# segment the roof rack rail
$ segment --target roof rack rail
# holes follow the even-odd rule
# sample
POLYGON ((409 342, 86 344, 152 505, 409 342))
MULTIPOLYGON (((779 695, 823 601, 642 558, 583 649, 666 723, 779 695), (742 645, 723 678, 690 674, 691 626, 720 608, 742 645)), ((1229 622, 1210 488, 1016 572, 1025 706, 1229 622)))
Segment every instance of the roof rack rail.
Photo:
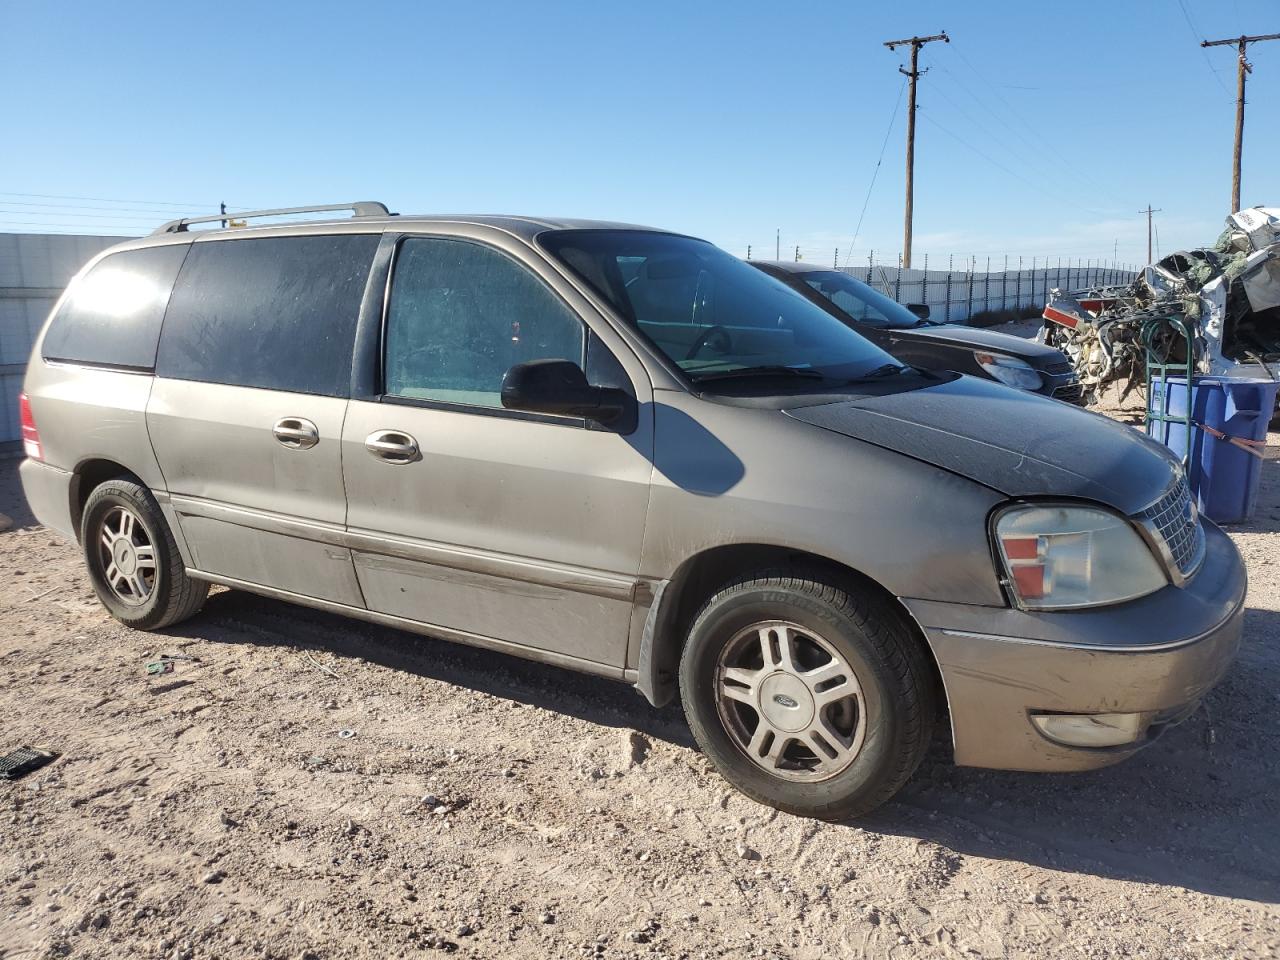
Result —
POLYGON ((205 223, 307 213, 350 210, 354 217, 383 217, 392 215, 384 203, 373 201, 358 201, 349 203, 257 210, 249 211, 225 212, 213 215, 178 219, 166 223, 153 231, 153 235, 184 232, 190 224, 205 223))

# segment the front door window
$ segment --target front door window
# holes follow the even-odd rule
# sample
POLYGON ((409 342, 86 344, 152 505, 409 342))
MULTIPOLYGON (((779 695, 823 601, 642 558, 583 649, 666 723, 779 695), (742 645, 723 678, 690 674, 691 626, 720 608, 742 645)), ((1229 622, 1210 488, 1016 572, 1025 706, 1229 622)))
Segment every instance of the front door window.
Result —
POLYGON ((482 244, 452 239, 411 238, 404 240, 398 252, 388 308, 385 363, 385 393, 391 396, 485 407, 501 407, 500 392, 504 375, 514 364, 537 359, 565 359, 584 364, 584 327, 575 314, 530 271, 504 254, 482 244))

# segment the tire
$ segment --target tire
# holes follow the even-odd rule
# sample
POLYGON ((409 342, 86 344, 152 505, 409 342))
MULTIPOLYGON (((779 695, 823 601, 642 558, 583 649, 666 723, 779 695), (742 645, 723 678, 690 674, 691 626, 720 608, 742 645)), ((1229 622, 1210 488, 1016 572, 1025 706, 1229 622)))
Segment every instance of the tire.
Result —
POLYGON ((937 694, 928 655, 889 602, 869 591, 839 586, 819 572, 769 571, 735 582, 711 597, 696 616, 681 658, 679 675, 682 704, 696 741, 724 777, 744 794, 762 803, 796 815, 835 820, 861 816, 887 801, 904 785, 922 760, 931 739, 937 694), (790 676, 781 656, 784 642, 789 652, 790 676))
POLYGON ((209 583, 188 578, 178 547, 154 497, 146 487, 128 478, 116 478, 102 483, 91 492, 85 504, 81 527, 81 541, 91 582, 102 604, 118 621, 138 630, 158 630, 189 618, 199 610, 209 593, 209 583))

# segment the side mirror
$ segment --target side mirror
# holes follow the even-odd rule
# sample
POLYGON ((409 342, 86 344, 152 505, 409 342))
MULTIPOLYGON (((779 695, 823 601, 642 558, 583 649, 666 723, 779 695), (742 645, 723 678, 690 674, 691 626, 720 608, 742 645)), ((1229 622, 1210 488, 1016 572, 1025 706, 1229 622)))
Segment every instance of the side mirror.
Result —
POLYGON ((517 364, 509 369, 504 377, 501 392, 502 406, 507 409, 585 418, 602 423, 611 423, 624 413, 627 394, 620 389, 591 386, 582 368, 571 361, 560 359, 540 359, 517 364))
POLYGON ((930 316, 930 307, 926 304, 914 303, 906 305, 906 309, 921 320, 929 320, 930 316))

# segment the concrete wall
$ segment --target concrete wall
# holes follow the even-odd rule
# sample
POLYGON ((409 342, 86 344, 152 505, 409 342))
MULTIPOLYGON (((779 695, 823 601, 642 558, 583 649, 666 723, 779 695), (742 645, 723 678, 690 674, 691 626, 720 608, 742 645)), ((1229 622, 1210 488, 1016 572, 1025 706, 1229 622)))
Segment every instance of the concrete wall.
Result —
POLYGON ((96 253, 125 239, 117 236, 96 236, 0 233, 0 445, 20 439, 17 399, 34 339, 53 305, 71 278, 96 253))
POLYGON ((1084 264, 1060 263, 1043 267, 989 271, 960 269, 949 270, 903 269, 895 265, 852 265, 840 269, 903 304, 922 303, 930 305, 932 321, 964 324, 972 315, 988 311, 1004 311, 1044 307, 1051 289, 1073 290, 1132 282, 1135 273, 1113 265, 1089 263, 1084 264))

